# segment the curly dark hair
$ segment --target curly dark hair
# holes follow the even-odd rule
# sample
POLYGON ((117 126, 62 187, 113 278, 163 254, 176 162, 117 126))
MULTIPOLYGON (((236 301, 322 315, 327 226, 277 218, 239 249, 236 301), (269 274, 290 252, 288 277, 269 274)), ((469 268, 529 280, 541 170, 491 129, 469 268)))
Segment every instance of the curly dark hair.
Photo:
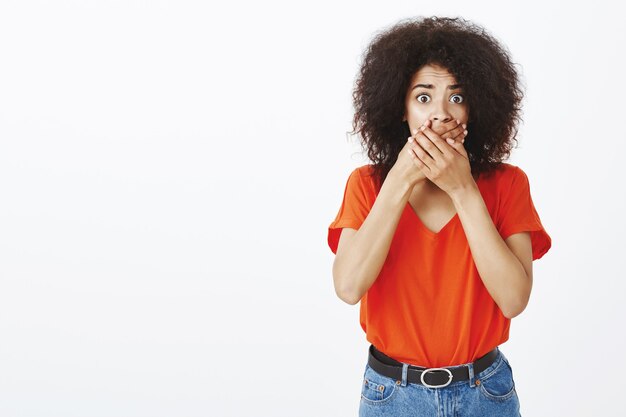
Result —
POLYGON ((474 178, 483 173, 490 173, 509 157, 518 131, 517 126, 521 118, 521 103, 523 96, 517 72, 508 52, 496 39, 481 27, 462 18, 437 17, 403 19, 388 29, 377 33, 363 55, 363 60, 353 93, 354 116, 351 134, 360 133, 362 146, 367 149, 368 158, 373 162, 374 173, 379 189, 411 133, 407 122, 402 120, 406 94, 411 78, 423 65, 434 64, 446 68, 464 88, 466 101, 469 107, 468 132, 465 144, 474 178))

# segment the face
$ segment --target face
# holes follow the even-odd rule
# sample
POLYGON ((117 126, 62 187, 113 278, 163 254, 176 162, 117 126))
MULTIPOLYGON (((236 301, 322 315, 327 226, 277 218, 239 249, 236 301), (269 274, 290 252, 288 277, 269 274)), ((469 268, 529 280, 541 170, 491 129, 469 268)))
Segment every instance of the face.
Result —
POLYGON ((407 120, 411 131, 420 127, 427 119, 432 121, 432 129, 436 131, 440 125, 454 119, 459 119, 461 123, 467 123, 469 115, 469 109, 465 99, 465 95, 462 86, 457 85, 455 78, 445 68, 435 64, 428 64, 421 67, 412 77, 405 99, 405 110, 403 121, 407 120))

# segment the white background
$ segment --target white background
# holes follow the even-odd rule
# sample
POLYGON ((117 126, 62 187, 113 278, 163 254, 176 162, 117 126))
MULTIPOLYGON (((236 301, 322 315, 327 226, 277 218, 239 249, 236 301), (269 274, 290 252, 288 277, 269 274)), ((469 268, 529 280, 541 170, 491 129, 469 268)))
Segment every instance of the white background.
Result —
POLYGON ((0 5, 0 416, 351 416, 357 413, 368 344, 358 322, 358 307, 345 304, 334 293, 331 271, 333 255, 327 245, 327 227, 337 214, 349 171, 368 162, 354 137, 346 137, 352 122, 351 94, 362 52, 375 32, 410 16, 461 16, 482 25, 507 46, 519 67, 526 93, 519 145, 508 162, 520 166, 530 178, 532 196, 544 226, 553 239, 552 249, 534 264, 534 289, 528 309, 513 319, 509 341, 500 347, 512 364, 523 416, 623 416, 624 334, 624 200, 625 110, 624 49, 626 33, 618 7, 599 0, 575 7, 569 2, 539 3, 423 2, 234 2, 217 7, 202 1, 3 1, 0 5))

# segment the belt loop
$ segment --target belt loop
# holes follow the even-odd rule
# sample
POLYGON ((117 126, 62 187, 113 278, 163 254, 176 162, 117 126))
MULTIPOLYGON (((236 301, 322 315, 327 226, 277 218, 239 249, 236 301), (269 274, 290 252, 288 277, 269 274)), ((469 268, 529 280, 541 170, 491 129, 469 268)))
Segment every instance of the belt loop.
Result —
POLYGON ((401 385, 404 387, 408 386, 407 385, 407 376, 409 364, 405 363, 403 363, 402 370, 402 380, 401 385))
POLYGON ((471 388, 474 388, 475 387, 474 372, 473 362, 471 362, 467 364, 467 365, 469 373, 469 384, 471 388))

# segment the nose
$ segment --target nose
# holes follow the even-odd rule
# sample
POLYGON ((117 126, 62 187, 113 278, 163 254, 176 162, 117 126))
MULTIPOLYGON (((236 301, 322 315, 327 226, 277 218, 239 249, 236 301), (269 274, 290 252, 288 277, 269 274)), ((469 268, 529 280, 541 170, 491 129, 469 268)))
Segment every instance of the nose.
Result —
POLYGON ((441 124, 447 123, 453 119, 452 115, 450 114, 447 108, 445 103, 438 105, 434 110, 431 116, 432 125, 441 124))
POLYGON ((431 117, 432 125, 434 126, 440 124, 444 124, 452 120, 452 116, 449 114, 443 114, 439 113, 431 117))

